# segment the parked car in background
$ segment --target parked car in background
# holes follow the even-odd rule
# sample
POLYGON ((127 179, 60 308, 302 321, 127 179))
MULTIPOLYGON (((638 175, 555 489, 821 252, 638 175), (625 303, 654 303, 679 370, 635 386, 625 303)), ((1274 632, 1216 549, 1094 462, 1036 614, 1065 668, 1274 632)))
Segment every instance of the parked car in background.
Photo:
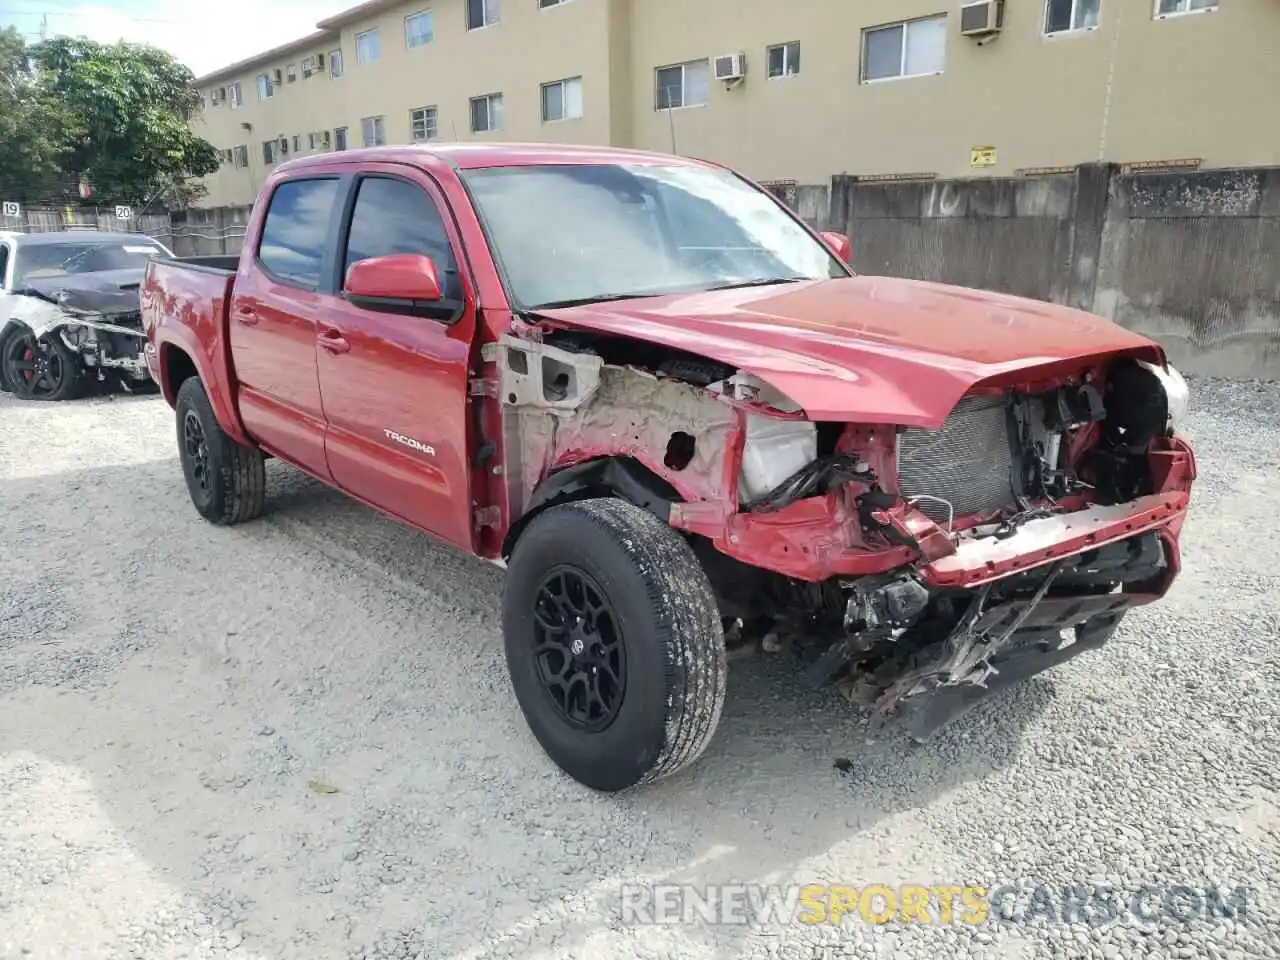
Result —
POLYGON ((1160 599, 1180 569, 1178 539, 1195 474, 1194 453, 1176 430, 1189 402, 1185 385, 1156 343, 1095 316, 1046 303, 852 271, 848 238, 815 233, 767 193, 727 169, 690 159, 602 148, 479 144, 384 148, 301 158, 277 167, 261 188, 240 258, 151 261, 141 294, 148 366, 174 409, 181 466, 195 509, 217 525, 251 520, 264 509, 264 459, 271 455, 426 533, 506 568, 502 629, 513 691, 535 736, 554 761, 584 785, 614 791, 670 774, 700 756, 718 722, 726 690, 727 644, 772 637, 801 653, 813 683, 834 681, 876 717, 921 738, 989 693, 1105 643, 1131 608, 1160 599))
POLYGON ((138 294, 146 263, 152 258, 169 259, 173 254, 159 242, 145 235, 88 231, 67 231, 44 233, 0 233, 0 388, 29 399, 60 400, 75 398, 91 381, 113 377, 128 389, 145 389, 152 384, 144 358, 138 294))

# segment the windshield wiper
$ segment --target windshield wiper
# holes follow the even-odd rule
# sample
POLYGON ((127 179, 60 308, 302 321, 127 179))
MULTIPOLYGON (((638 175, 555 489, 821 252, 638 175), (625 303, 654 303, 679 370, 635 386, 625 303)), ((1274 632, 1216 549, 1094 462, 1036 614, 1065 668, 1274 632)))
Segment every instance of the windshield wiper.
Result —
POLYGON ((654 298, 665 294, 655 292, 629 292, 625 293, 609 293, 577 298, 545 302, 531 306, 527 308, 534 311, 538 310, 568 308, 576 306, 630 299, 654 298))
POLYGON ((804 281, 811 278, 795 276, 797 277, 777 277, 759 278, 728 283, 705 288, 705 292, 784 284, 804 281))

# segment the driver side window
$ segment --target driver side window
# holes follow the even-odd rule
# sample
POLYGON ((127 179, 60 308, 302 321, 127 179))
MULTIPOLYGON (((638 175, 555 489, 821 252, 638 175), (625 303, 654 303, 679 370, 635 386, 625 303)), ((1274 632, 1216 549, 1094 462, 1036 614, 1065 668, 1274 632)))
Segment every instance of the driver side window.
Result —
POLYGON ((0 244, 0 291, 7 290, 8 286, 6 280, 10 255, 10 248, 5 244, 0 244))
POLYGON ((459 301, 463 299, 463 290, 457 264, 443 220, 432 198, 419 186, 395 179, 371 177, 360 182, 349 230, 343 268, 343 278, 351 265, 361 260, 394 254, 420 254, 430 257, 435 266, 444 299, 459 301))

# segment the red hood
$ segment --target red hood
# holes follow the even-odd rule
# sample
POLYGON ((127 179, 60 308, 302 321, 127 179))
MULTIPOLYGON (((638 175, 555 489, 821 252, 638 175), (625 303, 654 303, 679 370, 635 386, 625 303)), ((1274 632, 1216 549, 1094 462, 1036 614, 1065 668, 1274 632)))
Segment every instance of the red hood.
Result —
POLYGON ((541 315, 563 326, 654 342, 719 361, 754 374, 801 405, 811 419, 885 423, 938 429, 960 398, 979 381, 1066 362, 1079 363, 1124 353, 1163 364, 1163 353, 1155 343, 1092 314, 1035 300, 919 281, 861 276, 852 278, 639 299, 539 311, 541 315))

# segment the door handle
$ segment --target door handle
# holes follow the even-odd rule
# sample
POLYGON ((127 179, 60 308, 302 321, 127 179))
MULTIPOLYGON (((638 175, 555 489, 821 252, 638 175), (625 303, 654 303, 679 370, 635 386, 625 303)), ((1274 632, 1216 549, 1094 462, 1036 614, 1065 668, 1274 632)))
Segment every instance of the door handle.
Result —
POLYGON ((240 304, 236 309, 237 316, 241 323, 248 325, 253 325, 257 323, 259 318, 253 306, 245 304, 240 304))
POLYGON ((347 353, 350 349, 350 345, 339 331, 331 329, 324 332, 316 339, 319 345, 329 351, 336 354, 347 353))

